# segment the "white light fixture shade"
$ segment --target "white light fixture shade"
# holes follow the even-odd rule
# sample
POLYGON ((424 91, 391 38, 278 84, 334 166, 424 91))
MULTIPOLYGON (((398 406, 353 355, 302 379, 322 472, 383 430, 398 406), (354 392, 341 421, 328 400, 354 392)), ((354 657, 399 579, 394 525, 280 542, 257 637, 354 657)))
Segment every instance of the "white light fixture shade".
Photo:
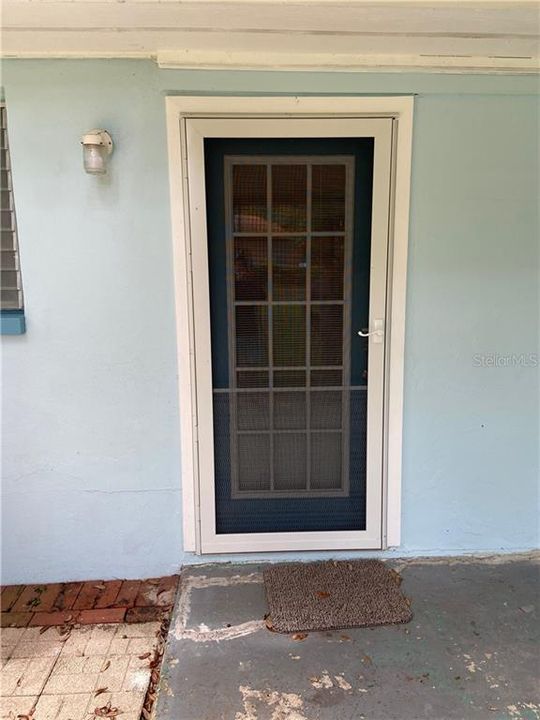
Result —
POLYGON ((106 174, 108 156, 112 153, 113 147, 112 139, 110 135, 107 131, 100 129, 94 129, 83 135, 81 142, 83 149, 83 162, 85 171, 90 174, 106 174))

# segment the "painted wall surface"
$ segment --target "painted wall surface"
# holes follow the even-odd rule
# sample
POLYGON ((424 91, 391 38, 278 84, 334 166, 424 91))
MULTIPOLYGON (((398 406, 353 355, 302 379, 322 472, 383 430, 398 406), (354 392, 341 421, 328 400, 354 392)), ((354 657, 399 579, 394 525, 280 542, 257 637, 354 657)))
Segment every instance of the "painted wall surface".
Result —
POLYGON ((3 583, 150 576, 176 572, 181 564, 198 560, 182 552, 177 378, 164 95, 174 93, 416 94, 407 318, 403 490, 403 543, 397 554, 432 554, 529 549, 538 545, 538 490, 539 398, 538 369, 528 355, 539 351, 538 195, 538 101, 536 79, 524 77, 452 76, 393 74, 161 71, 150 61, 5 61, 2 78, 7 102, 28 331, 24 336, 3 338, 3 499, 3 583), (95 126, 108 128, 117 144, 108 178, 84 175, 78 137, 95 126))

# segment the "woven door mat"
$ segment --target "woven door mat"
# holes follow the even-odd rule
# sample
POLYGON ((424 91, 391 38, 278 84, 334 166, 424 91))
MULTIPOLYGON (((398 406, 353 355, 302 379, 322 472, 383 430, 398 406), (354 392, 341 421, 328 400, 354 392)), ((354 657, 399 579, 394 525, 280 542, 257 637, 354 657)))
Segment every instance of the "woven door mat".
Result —
POLYGON ((264 581, 269 610, 267 625, 272 630, 283 633, 342 629, 402 623, 408 622, 412 617, 410 602, 400 590, 401 577, 398 573, 378 560, 361 560, 357 561, 332 561, 270 565, 263 572, 264 581))

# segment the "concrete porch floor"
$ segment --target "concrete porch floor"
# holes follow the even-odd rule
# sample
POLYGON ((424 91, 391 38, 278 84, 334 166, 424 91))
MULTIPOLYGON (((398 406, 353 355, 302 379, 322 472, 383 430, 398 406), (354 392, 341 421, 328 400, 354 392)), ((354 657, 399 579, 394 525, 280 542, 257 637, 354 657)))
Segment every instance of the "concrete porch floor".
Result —
POLYGON ((186 568, 182 576, 181 588, 170 629, 155 712, 155 720, 378 720, 527 719, 540 719, 538 594, 540 577, 538 559, 532 557, 390 562, 403 576, 403 592, 411 599, 415 618, 407 625, 329 632, 311 633, 303 639, 273 633, 264 628, 263 616, 267 611, 260 565, 211 565, 186 568))

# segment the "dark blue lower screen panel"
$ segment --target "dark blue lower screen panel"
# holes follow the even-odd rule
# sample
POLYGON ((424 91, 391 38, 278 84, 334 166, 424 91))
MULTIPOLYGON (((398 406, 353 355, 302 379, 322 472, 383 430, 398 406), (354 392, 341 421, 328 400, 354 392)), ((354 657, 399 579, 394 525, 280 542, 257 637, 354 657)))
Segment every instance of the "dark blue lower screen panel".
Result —
POLYGON ((349 456, 350 492, 347 497, 293 498, 231 499, 231 449, 229 429, 229 393, 215 393, 213 406, 214 420, 214 438, 216 497, 216 526, 218 534, 240 533, 314 531, 365 530, 366 526, 366 434, 367 390, 351 390, 350 397, 350 452, 349 456))

